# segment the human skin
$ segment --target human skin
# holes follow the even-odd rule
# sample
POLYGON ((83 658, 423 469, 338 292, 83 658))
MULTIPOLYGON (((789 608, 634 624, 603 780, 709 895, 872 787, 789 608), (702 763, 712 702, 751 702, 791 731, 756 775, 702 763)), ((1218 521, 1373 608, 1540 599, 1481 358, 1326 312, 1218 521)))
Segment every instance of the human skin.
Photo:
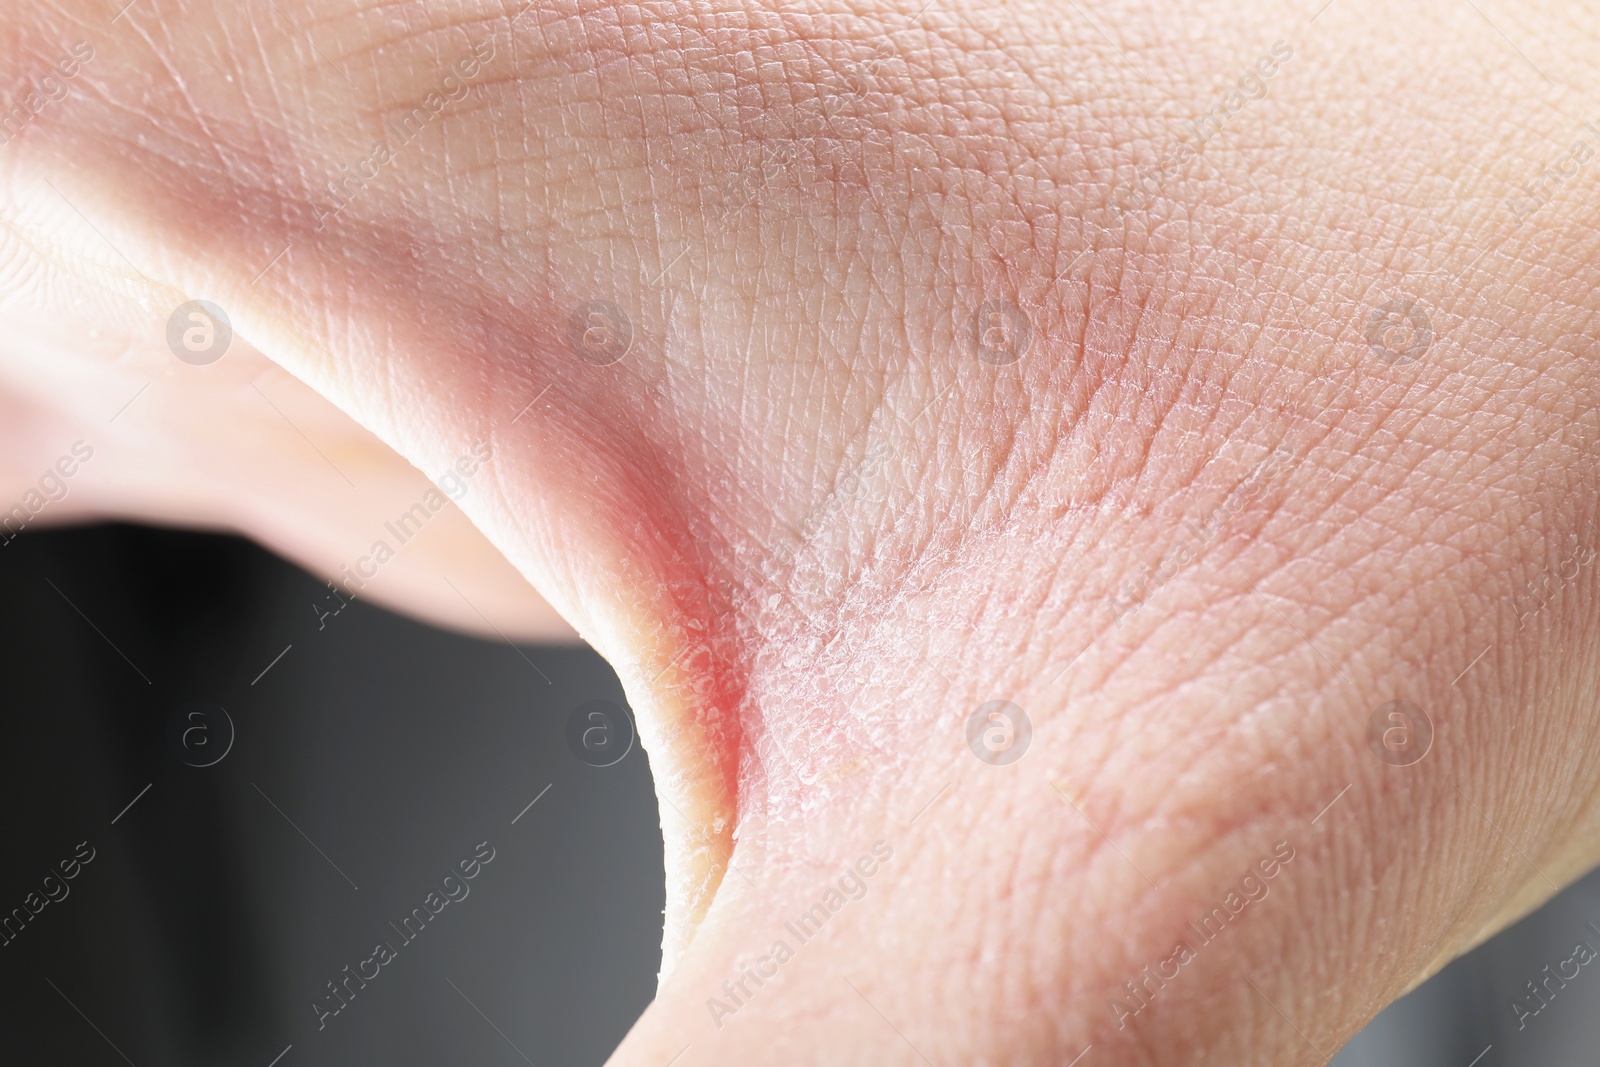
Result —
MULTIPOLYGON (((493 544, 624 678, 662 799, 669 905, 661 994, 611 1060, 620 1067, 713 1064, 1273 1064, 1319 1064, 1387 1002, 1600 860, 1594 777, 1595 582, 1597 254, 1592 161, 1565 163, 1537 211, 1507 206, 1599 118, 1595 18, 1566 5, 1365 7, 1280 5, 887 4, 398 2, 285 0, 275 6, 57 0, 0 15, 10 70, 44 70, 74 40, 97 54, 0 155, 4 159, 8 365, 71 361, 84 381, 114 365, 59 325, 62 315, 126 334, 137 359, 162 360, 167 311, 196 296, 221 304, 248 345, 343 412, 317 416, 329 434, 371 434, 430 473, 482 438, 496 456, 462 507, 493 544), (864 889, 728 1016, 711 1005, 877 841, 893 851, 864 889), (1135 1014, 1111 1006, 1282 841, 1294 859, 1135 1014), (336 213, 323 183, 353 166, 465 56, 487 52, 479 73, 336 213), (567 339, 572 310, 596 298, 626 309, 632 347, 609 367, 581 361, 567 339), (991 766, 967 746, 968 717, 995 698, 1027 711, 1032 744, 1016 763, 991 766), (1368 721, 1395 698, 1422 707, 1434 730, 1425 759, 1399 767, 1374 756, 1368 721), (1173 148, 1278 41, 1293 51, 1192 159, 1173 148), (1019 308, 1032 340, 1013 363, 982 360, 972 321, 987 300, 1019 308), (1418 307, 1429 328, 1373 335, 1373 315, 1392 302, 1418 307)), ((282 457, 241 453, 230 492, 365 528, 365 510, 296 497, 282 457)), ((223 361, 183 380, 219 412, 258 405, 223 361)), ((77 434, 69 383, 28 394, 44 439, 77 434)), ((139 448, 206 448, 219 423, 141 424, 139 448)), ((81 506, 140 515, 142 491, 107 481, 81 506)), ((405 469, 375 456, 374 482, 405 469)))

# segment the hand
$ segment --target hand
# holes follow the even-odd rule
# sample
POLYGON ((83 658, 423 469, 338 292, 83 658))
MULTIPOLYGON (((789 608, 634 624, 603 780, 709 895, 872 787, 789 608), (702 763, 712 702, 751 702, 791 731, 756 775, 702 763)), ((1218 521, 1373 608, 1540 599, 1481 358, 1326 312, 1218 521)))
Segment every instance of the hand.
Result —
MULTIPOLYGON (((1339 1, 1319 13, 1263 4, 1088 10, 1074 3, 794 6, 460 3, 447 8, 321 0, 233 6, 63 0, 1 17, 16 69, 44 74, 80 39, 95 53, 6 147, 8 334, 25 338, 41 316, 117 323, 159 355, 170 310, 197 298, 222 306, 242 339, 429 473, 483 440, 494 456, 460 504, 489 539, 624 676, 661 794, 670 892, 663 990, 614 1063, 1069 1063, 1319 1063, 1385 1002, 1600 859, 1592 794, 1595 445, 1593 147, 1578 90, 1594 82, 1593 32, 1562 7, 1534 4, 1501 26, 1529 61, 1465 7, 1371 15, 1339 1)), ((216 386, 206 403, 271 421, 224 362, 183 375, 216 386)), ((229 463, 243 483, 269 482, 256 449, 229 463)))

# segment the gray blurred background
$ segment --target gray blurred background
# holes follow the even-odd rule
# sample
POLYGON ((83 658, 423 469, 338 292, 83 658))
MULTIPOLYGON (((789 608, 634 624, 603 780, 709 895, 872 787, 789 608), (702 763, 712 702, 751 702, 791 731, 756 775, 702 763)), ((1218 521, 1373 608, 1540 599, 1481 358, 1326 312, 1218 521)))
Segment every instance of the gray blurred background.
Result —
MULTIPOLYGON (((646 758, 629 740, 624 700, 613 672, 588 649, 517 647, 444 633, 357 601, 325 618, 326 585, 242 539, 113 525, 26 533, 0 548, 0 677, 6 710, 0 772, 5 864, 1 870, 0 1041, 10 1063, 73 1065, 343 1067, 353 1064, 600 1065, 650 1000, 658 963, 663 899, 662 845, 646 758), (469 882, 408 941, 403 921, 459 862, 493 850, 469 882), (603 724, 617 743, 602 759, 572 747, 572 720, 598 708, 619 720, 603 724), (380 941, 396 949, 389 964, 365 964, 380 941), (378 977, 328 990, 351 969, 378 977)), ((1338 1067, 1538 1067, 1593 1062, 1600 1035, 1600 964, 1559 980, 1578 940, 1600 951, 1600 875, 1593 874, 1384 1013, 1334 1058, 1338 1067), (1521 1022, 1511 1006, 1550 966, 1544 1008, 1521 1022)))

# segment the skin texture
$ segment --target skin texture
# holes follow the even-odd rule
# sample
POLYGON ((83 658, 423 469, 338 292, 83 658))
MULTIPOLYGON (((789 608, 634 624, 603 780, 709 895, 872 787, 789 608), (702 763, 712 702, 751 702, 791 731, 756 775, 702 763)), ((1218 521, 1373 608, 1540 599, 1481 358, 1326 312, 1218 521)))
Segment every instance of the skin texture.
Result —
MULTIPOLYGON (((1599 119, 1596 18, 1563 5, 1294 8, 1278 5, 812 4, 285 0, 276 6, 58 1, 0 15, 9 70, 42 72, 79 39, 96 55, 3 152, 7 373, 41 443, 84 436, 68 362, 88 381, 136 358, 84 344, 61 320, 114 328, 159 365, 168 310, 194 297, 217 301, 267 367, 179 368, 187 394, 218 417, 135 422, 126 447, 189 456, 268 414, 245 382, 335 407, 311 418, 337 440, 382 442, 428 473, 485 439, 496 456, 461 505, 486 538, 624 677, 663 801, 669 908, 662 991, 613 1064, 1067 1064, 1318 1064, 1388 1001, 1600 860, 1595 791, 1596 310, 1595 160, 1563 163, 1537 209, 1509 205, 1599 119), (1018 761, 996 767, 968 747, 968 718, 997 698, 1026 710, 1032 741, 1018 761), (1422 708, 1433 730, 1425 759, 1395 767, 1368 743, 1374 710, 1398 698, 1422 708), (595 367, 569 341, 568 318, 592 299, 624 309, 633 339, 620 362, 595 367), (1027 351, 1001 365, 980 345, 986 300, 1012 305, 1029 324, 1027 351), (833 909, 826 895, 880 841, 859 895, 833 909), (1218 904, 1231 913, 1222 935, 1202 945, 1192 930, 1218 904), (786 927, 822 902, 831 915, 804 944, 786 927), (1389 304, 1418 308, 1418 323, 1382 330, 1389 304), (353 169, 369 177, 338 201, 325 184, 353 169), (391 131, 424 106, 406 144, 391 131)), ((202 485, 179 507, 126 469, 83 489, 83 510, 222 521, 294 545, 264 501, 359 547, 374 511, 292 476, 293 462, 263 448, 226 453, 230 504, 202 485)), ((494 567, 467 541, 429 567, 494 567)), ((503 608, 532 632, 555 624, 528 599, 503 608)), ((411 475, 374 447, 369 485, 411 475)))

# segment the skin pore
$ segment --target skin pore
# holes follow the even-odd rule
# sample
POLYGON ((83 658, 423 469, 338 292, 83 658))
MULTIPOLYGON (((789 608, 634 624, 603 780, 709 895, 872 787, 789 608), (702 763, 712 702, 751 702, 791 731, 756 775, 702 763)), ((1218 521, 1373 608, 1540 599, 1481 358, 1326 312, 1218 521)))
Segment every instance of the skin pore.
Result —
POLYGON ((1186 5, 759 3, 282 0, 282 11, 174 0, 55 0, 0 15, 10 69, 43 73, 80 39, 95 55, 4 149, 5 401, 45 449, 152 379, 167 419, 129 409, 71 512, 223 524, 250 531, 330 574, 423 485, 481 439, 494 453, 460 505, 474 523, 390 601, 476 626, 435 577, 473 572, 491 618, 530 636, 572 626, 615 664, 630 694, 662 801, 669 906, 661 994, 612 1059, 620 1067, 918 1063, 1128 1065, 1320 1063, 1385 1003, 1597 861, 1594 569, 1565 563, 1595 541, 1597 258, 1593 176, 1571 148, 1600 113, 1593 19, 1557 3, 1485 11, 1440 1, 1397 12, 1340 0, 1322 11, 1264 2, 1186 5), (212 367, 174 367, 164 336, 170 310, 200 297, 226 308, 242 348, 212 367), (1369 743, 1374 712, 1399 699, 1423 709, 1434 733, 1425 759, 1399 767, 1369 743), (995 699, 1027 713, 1028 751, 1000 765, 974 753, 968 720, 995 699), (283 398, 360 476, 343 488, 256 393, 283 398), (183 493, 114 460, 118 450, 205 472, 183 493), (631 337, 620 360, 593 359, 617 334, 617 308, 631 337), (1220 903, 1230 919, 1211 941, 1193 933, 1220 903), (500 553, 543 597, 509 582, 500 553))

